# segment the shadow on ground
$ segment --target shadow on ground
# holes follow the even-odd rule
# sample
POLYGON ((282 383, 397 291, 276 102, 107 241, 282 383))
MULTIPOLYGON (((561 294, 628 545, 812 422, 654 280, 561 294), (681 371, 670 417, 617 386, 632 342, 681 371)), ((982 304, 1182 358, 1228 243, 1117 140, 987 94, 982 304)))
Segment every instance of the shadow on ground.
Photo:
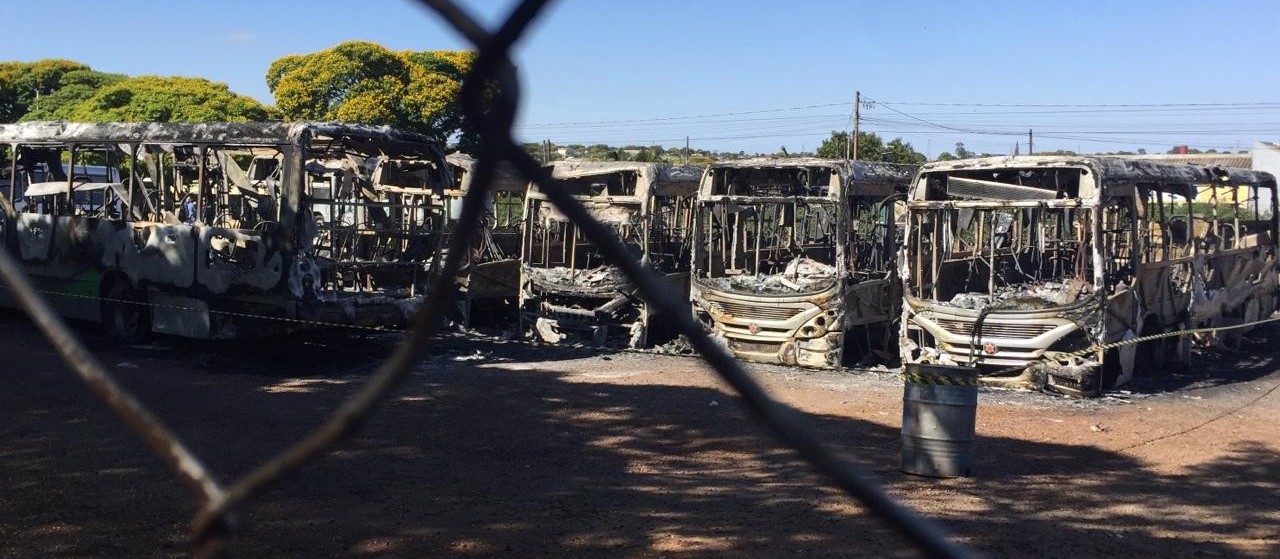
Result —
MULTIPOLYGON (((794 554, 828 557, 909 557, 917 554, 750 423, 733 399, 711 388, 605 384, 547 370, 501 371, 476 362, 446 360, 447 366, 426 368, 378 412, 359 437, 282 483, 244 508, 236 550, 239 557, 562 557, 775 557, 794 554)), ((1262 446, 1242 445, 1229 454, 1178 475, 1157 475, 1129 457, 1096 449, 1001 438, 983 440, 973 479, 933 480, 896 474, 897 429, 834 416, 814 417, 824 438, 881 473, 892 492, 929 511, 955 534, 993 557, 1053 557, 1266 556, 1276 553, 1276 511, 1280 509, 1280 457, 1262 446)), ((0 550, 3 557, 185 557, 184 529, 195 507, 183 488, 146 449, 73 380, 39 338, 5 318, 2 346, 14 359, 0 381, 0 550)), ((102 347, 103 360, 225 478, 240 473, 303 434, 355 387, 361 374, 339 374, 338 348, 319 351, 333 359, 276 354, 246 370, 209 367, 235 361, 231 354, 186 356, 183 351, 102 347), (321 375, 290 378, 319 367, 321 375)))
POLYGON ((1273 372, 1277 367, 1277 360, 1280 356, 1280 327, 1273 323, 1249 331, 1241 336, 1238 348, 1230 349, 1225 347, 1199 348, 1194 351, 1190 365, 1183 370, 1176 370, 1157 375, 1138 378, 1123 388, 1142 393, 1156 393, 1223 385, 1253 380, 1273 372))

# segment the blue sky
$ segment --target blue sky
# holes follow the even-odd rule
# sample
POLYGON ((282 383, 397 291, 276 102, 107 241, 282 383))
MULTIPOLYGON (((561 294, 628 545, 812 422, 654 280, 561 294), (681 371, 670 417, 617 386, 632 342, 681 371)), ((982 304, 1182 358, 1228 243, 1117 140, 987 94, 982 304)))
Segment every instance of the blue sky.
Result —
MULTIPOLYGON (((524 139, 561 143, 682 144, 686 135, 697 148, 737 151, 812 150, 831 130, 848 128, 855 89, 874 102, 864 105, 864 129, 907 140, 931 156, 961 141, 973 150, 1007 154, 1034 127, 1036 150, 1162 150, 1179 143, 1218 149, 1248 148, 1255 140, 1280 141, 1280 9, 1266 1, 1178 2, 827 2, 566 0, 554 4, 516 53, 526 93, 519 132, 524 139)), ((315 51, 351 39, 372 40, 394 49, 423 50, 465 48, 460 38, 417 4, 396 0, 283 2, 234 0, 215 2, 44 0, 6 5, 11 31, 0 36, 1 60, 64 58, 85 62, 99 70, 138 75, 194 75, 224 82, 236 91, 271 103, 262 75, 271 61, 282 55, 315 51)), ((489 23, 509 10, 509 1, 475 0, 467 4, 489 23)))

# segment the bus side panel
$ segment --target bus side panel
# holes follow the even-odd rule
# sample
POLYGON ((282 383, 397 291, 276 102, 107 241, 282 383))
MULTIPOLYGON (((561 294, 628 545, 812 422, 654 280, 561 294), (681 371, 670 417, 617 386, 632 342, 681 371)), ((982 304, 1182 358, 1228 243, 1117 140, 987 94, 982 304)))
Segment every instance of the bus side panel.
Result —
POLYGON ((195 227, 192 236, 199 236, 194 253, 196 279, 201 287, 215 294, 225 293, 234 288, 265 292, 280 284, 285 269, 281 252, 271 249, 262 235, 251 232, 217 227, 195 227))
POLYGON ((92 256, 101 249, 95 244, 96 230, 100 228, 99 220, 26 213, 18 213, 14 233, 19 259, 26 265, 26 269, 36 288, 46 295, 49 302, 59 313, 72 318, 95 321, 100 319, 99 294, 103 271, 92 256))

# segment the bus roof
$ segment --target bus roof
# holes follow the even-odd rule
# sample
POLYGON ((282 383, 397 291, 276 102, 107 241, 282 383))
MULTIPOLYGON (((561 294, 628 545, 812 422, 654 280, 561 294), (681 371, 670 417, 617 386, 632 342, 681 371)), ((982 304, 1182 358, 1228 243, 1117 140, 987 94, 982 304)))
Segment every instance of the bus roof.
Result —
POLYGON ((1223 185, 1254 185, 1275 189, 1276 179, 1271 173, 1233 167, 1208 166, 1166 161, 1112 156, 1092 156, 1084 155, 1062 156, 1028 156, 1004 156, 931 162, 919 168, 921 173, 982 170, 987 169, 1014 169, 1076 167, 1088 168, 1097 174, 1104 189, 1110 184, 1123 183, 1152 182, 1171 184, 1198 185, 1210 184, 1223 185))
POLYGON ((92 143, 139 143, 269 145, 295 144, 312 138, 339 137, 357 138, 397 146, 407 155, 422 151, 421 145, 432 146, 425 151, 443 156, 443 147, 440 142, 423 135, 382 126, 332 122, 226 122, 170 123, 149 122, 127 123, 120 122, 96 123, 53 121, 34 121, 0 125, 0 143, 49 144, 92 143))
POLYGON ((665 163, 616 161, 597 162, 593 161, 556 161, 550 165, 552 177, 556 179, 564 179, 618 172, 633 171, 655 182, 664 183, 698 183, 703 169, 692 165, 677 165, 665 163))
POLYGON ((712 169, 725 168, 775 168, 798 167, 823 167, 840 171, 842 176, 850 178, 855 181, 905 182, 910 180, 918 168, 916 165, 856 160, 847 160, 806 157, 786 158, 764 157, 722 161, 710 165, 712 169))
MULTIPOLYGON (((496 167, 491 188, 496 191, 522 192, 527 185, 527 181, 512 164, 505 160, 500 162, 496 167)), ((464 192, 469 191, 477 160, 470 155, 462 152, 455 151, 447 155, 446 159, 448 163, 462 170, 460 190, 464 192)))

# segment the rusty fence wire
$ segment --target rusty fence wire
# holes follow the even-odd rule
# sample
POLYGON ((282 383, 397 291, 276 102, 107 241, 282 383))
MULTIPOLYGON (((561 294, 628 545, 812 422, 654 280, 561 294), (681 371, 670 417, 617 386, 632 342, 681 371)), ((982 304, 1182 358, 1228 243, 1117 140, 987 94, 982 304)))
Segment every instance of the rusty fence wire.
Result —
POLYGON ((349 399, 311 433, 234 481, 220 482, 197 455, 122 386, 80 342, 37 291, 12 256, 0 249, 0 279, 79 379, 152 448, 185 483, 199 503, 190 527, 196 557, 227 558, 237 508, 292 472, 313 461, 357 429, 380 402, 401 383, 426 354, 454 298, 456 276, 480 223, 486 194, 500 162, 508 161, 528 180, 536 182, 558 208, 630 278, 647 301, 673 320, 678 331, 725 382, 737 391, 752 417, 888 526, 904 536, 929 557, 978 558, 976 551, 950 540, 942 528, 891 498, 871 473, 858 463, 836 456, 821 440, 804 414, 773 400, 731 355, 711 339, 688 311, 685 299, 629 254, 611 229, 597 221, 522 148, 511 134, 520 97, 509 50, 547 6, 550 0, 523 0, 496 31, 488 31, 452 0, 416 0, 450 24, 477 49, 477 59, 462 84, 461 97, 464 116, 481 137, 472 187, 465 195, 456 235, 451 237, 443 269, 430 281, 429 296, 393 353, 349 399))

